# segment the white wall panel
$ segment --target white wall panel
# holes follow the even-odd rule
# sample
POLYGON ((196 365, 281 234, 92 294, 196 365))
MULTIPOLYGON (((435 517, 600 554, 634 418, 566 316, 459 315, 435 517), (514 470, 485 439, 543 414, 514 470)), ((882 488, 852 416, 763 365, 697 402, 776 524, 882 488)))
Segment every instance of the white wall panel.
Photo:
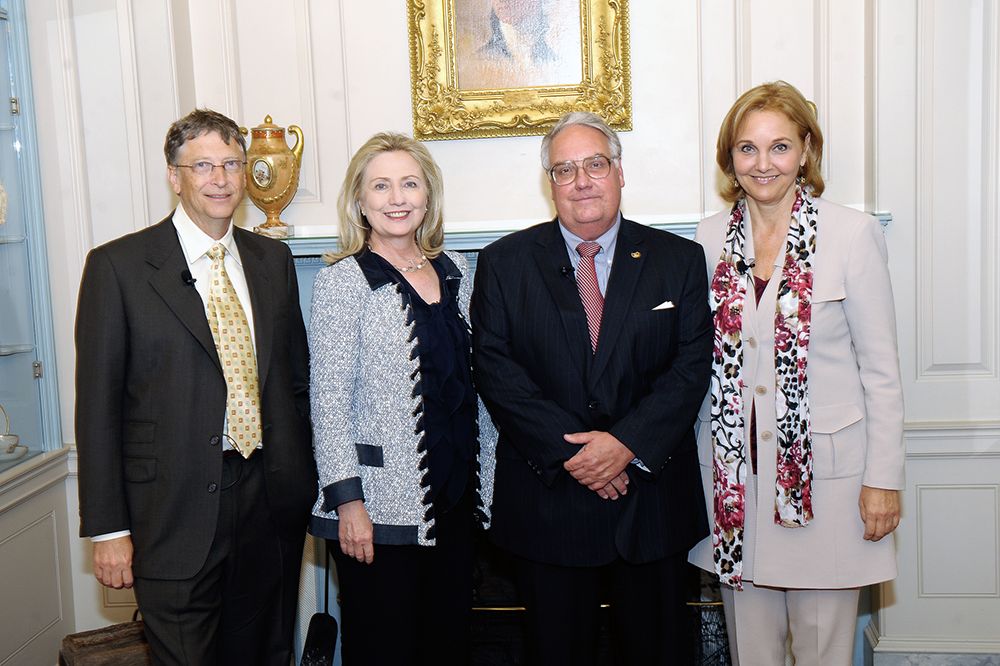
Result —
POLYGON ((135 218, 143 210, 141 197, 142 179, 132 179, 132 167, 139 162, 130 157, 130 138, 136 140, 135 123, 127 121, 125 103, 126 94, 132 97, 133 89, 124 87, 118 18, 114 0, 95 0, 82 9, 74 6, 73 25, 76 62, 81 80, 79 91, 80 128, 85 146, 83 164, 87 179, 90 214, 94 230, 93 243, 97 245, 145 226, 135 218), (140 201, 134 202, 133 196, 140 192, 140 201))
POLYGON ((899 579, 883 586, 877 652, 932 652, 1000 653, 1000 637, 995 633, 1000 612, 1000 486, 1000 427, 929 426, 907 427, 907 487, 903 494, 903 519, 895 534, 899 566, 899 579))
POLYGON ((994 421, 1000 417, 1000 310, 998 219, 998 164, 1000 160, 997 137, 998 82, 998 6, 996 0, 951 2, 923 0, 917 4, 918 39, 913 70, 916 80, 916 127, 911 139, 916 149, 915 232, 912 312, 906 299, 901 302, 901 345, 914 348, 914 382, 907 387, 908 419, 924 421, 953 420, 994 421))
POLYGON ((997 368, 987 349, 995 347, 996 325, 986 317, 991 310, 982 308, 997 291, 981 281, 985 259, 980 249, 996 221, 984 217, 987 194, 996 191, 997 183, 984 181, 984 166, 996 161, 996 151, 982 141, 990 129, 983 97, 996 92, 996 83, 990 85, 984 74, 993 67, 988 48, 997 38, 995 29, 984 39, 991 26, 989 3, 926 1, 920 3, 924 18, 920 102, 920 254, 918 259, 923 267, 919 283, 921 316, 920 376, 997 376, 997 368), (960 263, 953 260, 958 256, 967 258, 960 263))
POLYGON ((997 550, 1000 502, 1000 485, 950 485, 928 484, 915 486, 916 523, 918 535, 918 595, 923 598, 940 597, 975 597, 1000 598, 999 580, 1000 554, 997 550), (955 519, 966 515, 975 515, 976 527, 972 530, 966 521, 955 519))

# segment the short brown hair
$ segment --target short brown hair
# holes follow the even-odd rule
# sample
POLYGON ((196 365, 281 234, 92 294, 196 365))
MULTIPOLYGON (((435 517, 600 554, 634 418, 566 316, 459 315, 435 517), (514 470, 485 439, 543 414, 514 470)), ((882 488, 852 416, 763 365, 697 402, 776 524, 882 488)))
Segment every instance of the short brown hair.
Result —
POLYGON ((823 139, 814 108, 795 87, 784 81, 779 80, 760 85, 747 91, 735 102, 722 123, 717 142, 717 163, 725 177, 719 185, 719 194, 727 202, 734 203, 744 196, 743 188, 736 182, 732 156, 732 151, 747 116, 755 111, 770 111, 782 113, 798 128, 799 139, 805 143, 806 136, 810 138, 806 161, 800 173, 802 187, 808 189, 815 196, 820 196, 825 188, 821 172, 823 139))
POLYGON ((368 242, 372 231, 371 226, 361 213, 359 202, 363 188, 366 169, 373 159, 382 153, 401 152, 410 155, 420 166, 427 190, 426 211, 423 219, 415 234, 416 242, 425 256, 433 259, 442 252, 444 239, 443 224, 443 180, 440 169, 431 154, 423 144, 404 134, 393 132, 383 132, 374 135, 355 153, 348 166, 338 199, 338 213, 340 220, 340 231, 337 253, 325 252, 322 257, 326 263, 331 264, 361 251, 368 242))
POLYGON ((204 134, 212 132, 216 133, 229 145, 235 139, 246 160, 246 144, 238 125, 231 119, 219 113, 209 109, 196 109, 184 117, 174 122, 168 131, 164 147, 164 151, 168 165, 175 166, 179 151, 186 142, 204 134))

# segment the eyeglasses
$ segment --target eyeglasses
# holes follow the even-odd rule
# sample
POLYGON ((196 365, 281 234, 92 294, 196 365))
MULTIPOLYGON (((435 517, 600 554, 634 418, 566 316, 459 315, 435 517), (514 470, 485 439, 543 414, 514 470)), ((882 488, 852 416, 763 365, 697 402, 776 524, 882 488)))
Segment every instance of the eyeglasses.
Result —
POLYGON ((611 170, 611 164, 618 158, 609 158, 603 155, 598 154, 593 156, 579 160, 566 161, 555 165, 548 170, 548 174, 553 183, 561 186, 570 184, 576 179, 579 166, 583 168, 589 177, 595 179, 602 179, 608 176, 611 170))
POLYGON ((225 160, 222 164, 214 164, 208 161, 199 161, 193 164, 187 165, 183 164, 171 165, 177 167, 190 168, 194 174, 200 176, 206 176, 212 174, 215 168, 222 168, 227 174, 243 173, 246 162, 236 159, 225 160))

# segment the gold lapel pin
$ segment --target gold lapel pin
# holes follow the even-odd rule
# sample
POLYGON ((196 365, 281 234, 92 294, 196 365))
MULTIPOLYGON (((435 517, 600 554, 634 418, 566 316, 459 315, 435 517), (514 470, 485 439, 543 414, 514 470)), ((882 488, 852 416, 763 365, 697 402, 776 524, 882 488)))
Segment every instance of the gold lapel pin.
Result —
POLYGON ((635 251, 637 252, 632 252, 631 255, 632 258, 640 258, 641 256, 641 252, 635 251))

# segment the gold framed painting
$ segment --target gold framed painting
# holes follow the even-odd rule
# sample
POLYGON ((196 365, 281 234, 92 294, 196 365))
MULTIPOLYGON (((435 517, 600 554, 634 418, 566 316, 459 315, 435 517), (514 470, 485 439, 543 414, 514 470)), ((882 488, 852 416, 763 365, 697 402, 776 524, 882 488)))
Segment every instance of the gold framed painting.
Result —
POLYGON ((565 112, 583 110, 599 113, 615 131, 632 130, 627 0, 407 0, 408 10, 414 138, 421 140, 463 139, 544 134, 565 112))

